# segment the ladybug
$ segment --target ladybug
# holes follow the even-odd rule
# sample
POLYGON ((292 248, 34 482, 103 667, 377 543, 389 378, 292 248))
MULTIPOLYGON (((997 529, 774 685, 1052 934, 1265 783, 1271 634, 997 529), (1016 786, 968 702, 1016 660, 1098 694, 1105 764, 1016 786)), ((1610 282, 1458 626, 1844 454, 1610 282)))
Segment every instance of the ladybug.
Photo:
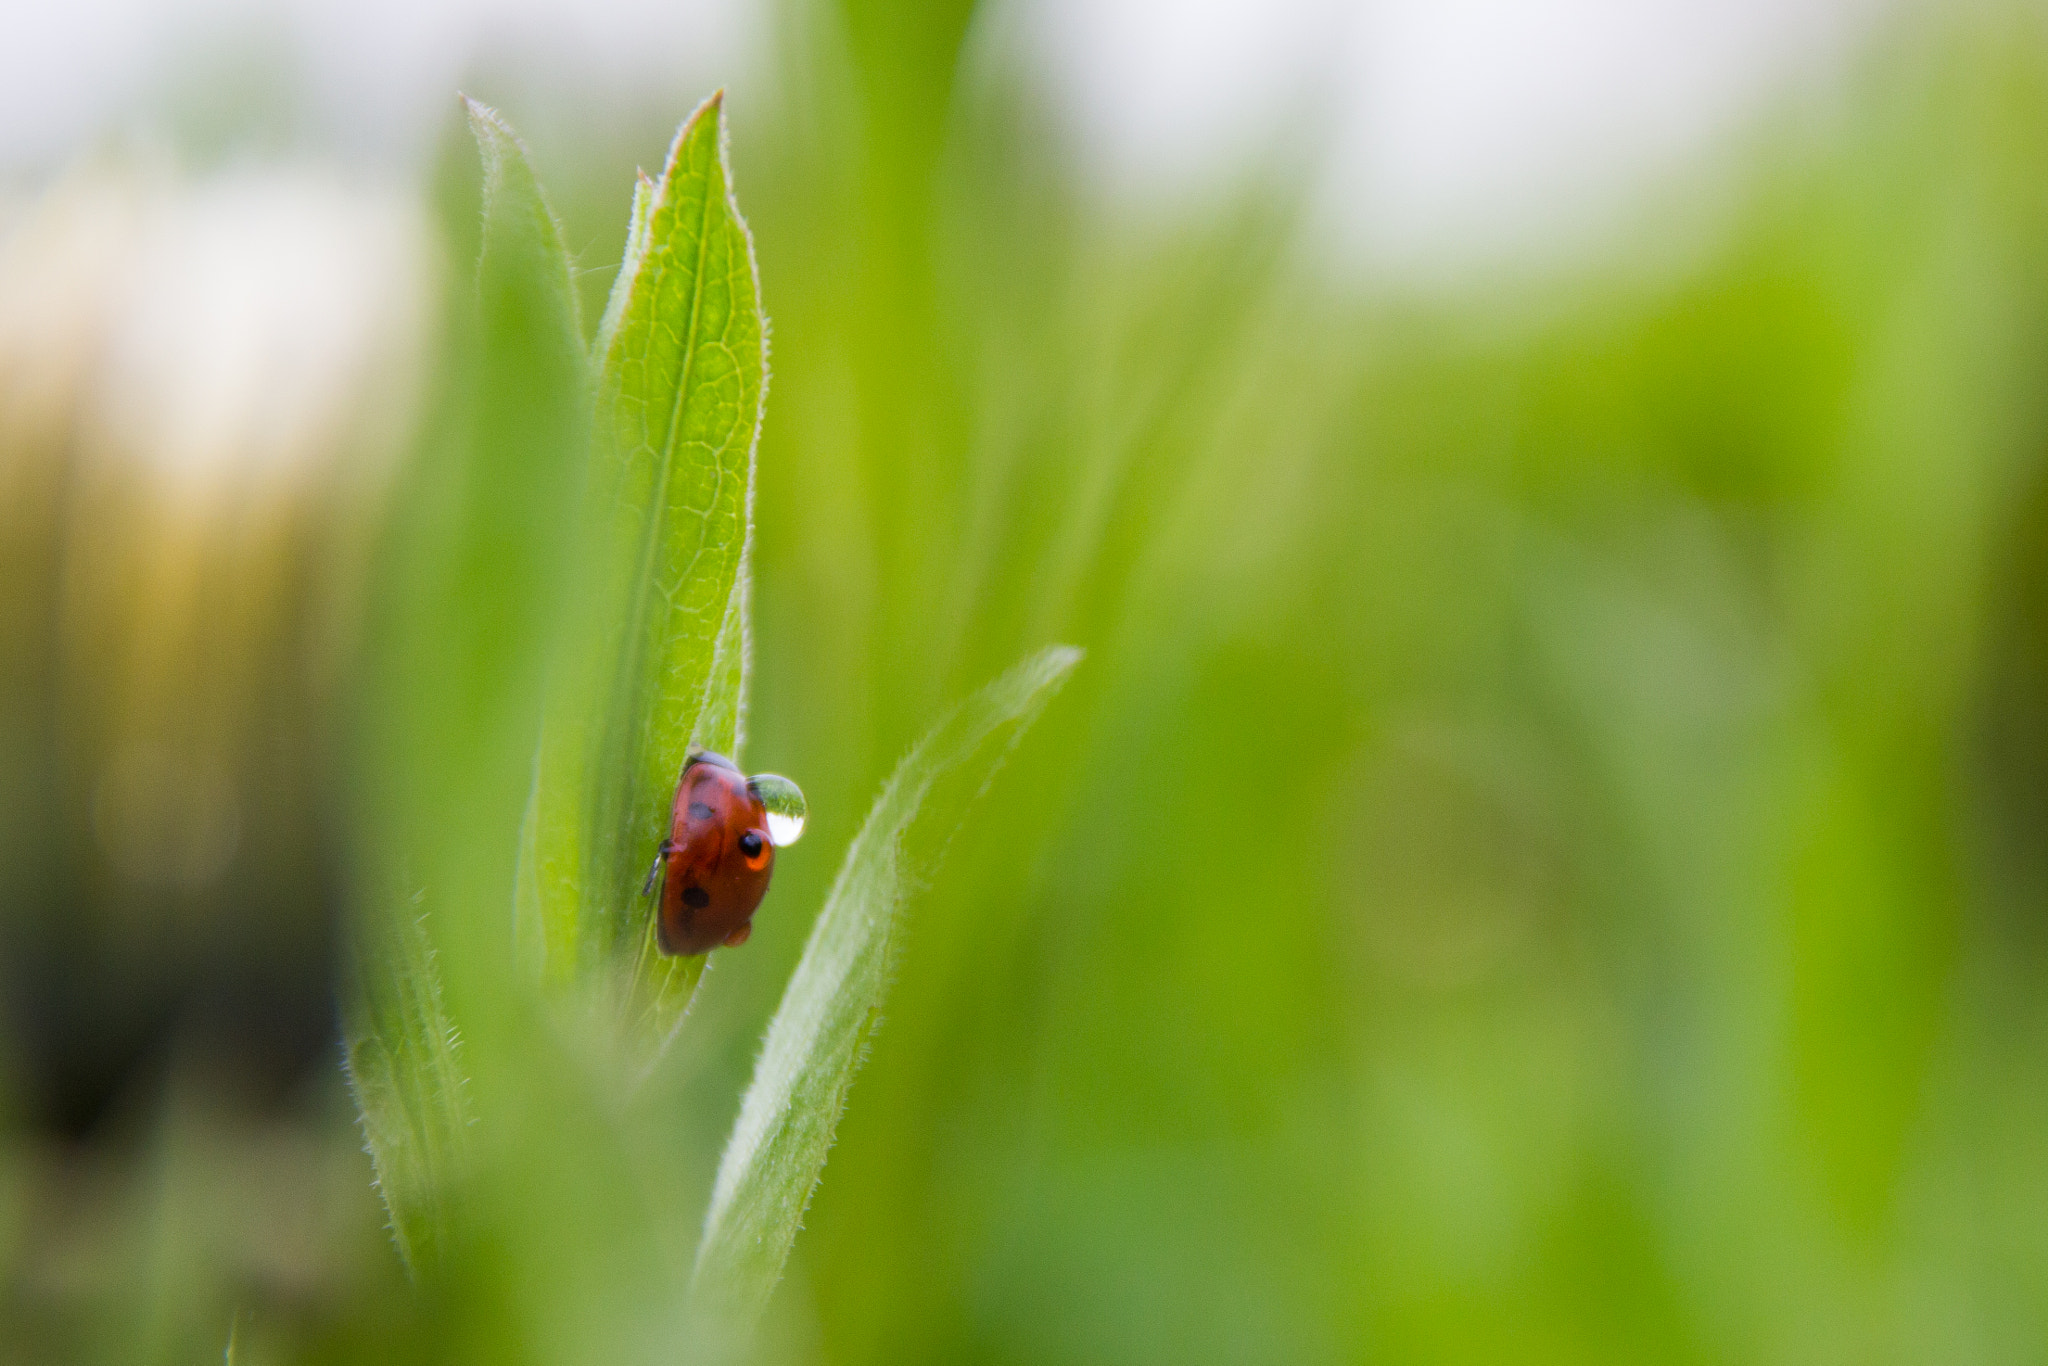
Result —
POLYGON ((795 784, 773 773, 747 777, 725 756, 693 748, 681 772, 673 805, 669 837, 662 842, 642 893, 651 893, 660 878, 656 942, 665 955, 697 955, 720 946, 738 947, 751 935, 751 918, 770 884, 776 846, 793 843, 801 835, 805 803, 795 784))

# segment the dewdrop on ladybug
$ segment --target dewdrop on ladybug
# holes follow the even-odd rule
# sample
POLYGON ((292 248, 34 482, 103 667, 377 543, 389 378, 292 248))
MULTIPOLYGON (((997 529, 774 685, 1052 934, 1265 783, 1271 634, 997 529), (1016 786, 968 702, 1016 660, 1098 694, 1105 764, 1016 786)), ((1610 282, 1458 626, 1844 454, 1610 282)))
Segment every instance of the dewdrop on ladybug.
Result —
POLYGON ((663 954, 696 956, 719 946, 738 947, 751 935, 751 918, 769 886, 776 848, 794 843, 802 834, 806 811, 803 794, 791 780, 771 773, 746 777, 724 756, 693 748, 679 777, 668 838, 662 842, 642 893, 652 892, 659 877, 657 941, 663 954))

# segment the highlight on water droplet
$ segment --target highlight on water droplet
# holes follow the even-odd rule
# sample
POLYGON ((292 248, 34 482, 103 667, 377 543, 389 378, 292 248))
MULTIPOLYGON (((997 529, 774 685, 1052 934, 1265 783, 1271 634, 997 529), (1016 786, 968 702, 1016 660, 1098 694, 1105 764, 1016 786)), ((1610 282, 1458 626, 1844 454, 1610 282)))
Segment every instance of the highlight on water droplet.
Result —
POLYGON ((767 813, 770 841, 779 847, 795 843, 803 832, 807 811, 802 791, 792 781, 779 775, 764 773, 748 778, 748 787, 762 803, 767 813))

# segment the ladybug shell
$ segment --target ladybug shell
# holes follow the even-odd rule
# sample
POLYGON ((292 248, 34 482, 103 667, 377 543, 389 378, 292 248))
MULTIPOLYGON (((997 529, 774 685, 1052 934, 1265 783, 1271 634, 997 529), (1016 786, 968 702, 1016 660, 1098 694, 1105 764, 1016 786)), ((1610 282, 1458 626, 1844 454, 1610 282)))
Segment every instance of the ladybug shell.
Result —
POLYGON ((673 955, 699 955, 721 945, 738 946, 751 934, 751 918, 769 886, 774 854, 763 804, 749 789, 744 777, 722 756, 702 753, 684 767, 674 802, 670 835, 662 856, 663 879, 657 935, 662 952, 673 955))

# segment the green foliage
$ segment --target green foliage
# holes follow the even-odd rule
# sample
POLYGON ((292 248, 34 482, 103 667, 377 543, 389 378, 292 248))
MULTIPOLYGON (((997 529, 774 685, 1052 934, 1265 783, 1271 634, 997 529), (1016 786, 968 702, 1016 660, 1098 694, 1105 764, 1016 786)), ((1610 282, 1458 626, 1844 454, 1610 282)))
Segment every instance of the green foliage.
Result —
POLYGON ((754 449, 766 384, 766 337, 750 240, 726 181, 721 97, 714 96, 682 125, 660 179, 637 186, 628 249, 600 335, 596 452, 588 498, 579 612, 551 697, 520 870, 521 928, 551 985, 589 991, 597 1002, 626 1002, 621 1020, 631 1045, 649 1062, 674 1033, 702 969, 702 959, 660 960, 641 888, 647 862, 665 833, 668 801, 693 737, 719 752, 736 751, 745 679, 745 562, 750 528, 754 449))
MULTIPOLYGON (((500 1201, 527 1198, 540 1210, 553 1159, 585 1163, 614 1143, 671 1143, 674 1132, 644 1116, 623 1128, 565 1143, 550 1089, 594 1089, 612 1105, 628 1102, 677 1033, 706 960, 660 956, 652 905, 640 887, 648 860, 667 832, 669 804, 692 743, 735 755, 743 736, 754 445, 766 386, 764 327, 750 241, 727 185, 718 96, 683 123, 661 178, 638 182, 625 264, 600 329, 593 384, 577 330, 575 299, 560 232, 521 146, 501 119, 470 103, 471 123, 484 161, 481 247, 473 297, 455 334, 458 381, 414 471, 386 557, 389 622, 378 636, 380 765, 368 775, 384 900, 365 925, 349 1011, 349 1073, 398 1248, 410 1266, 435 1284, 474 1274, 478 1232, 500 1222, 500 1201), (541 737, 521 820, 518 764, 507 758, 541 737), (565 580, 574 611, 559 612, 553 582, 565 580)), ((1048 650, 966 702, 909 755, 887 784, 819 918, 811 949, 771 1027, 762 1075, 746 1101, 696 1261, 696 1283, 722 1292, 689 1304, 700 1343, 736 1340, 774 1287, 899 953, 901 908, 948 834, 1079 657, 1048 650), (972 783, 926 800, 950 774, 972 783)), ((531 1214, 513 1232, 514 1258, 573 1285, 584 1269, 557 1266, 561 1246, 588 1228, 589 1205, 632 1198, 630 1174, 600 1167, 589 1193, 531 1214)), ((755 784, 770 814, 800 830, 807 805, 795 783, 771 773, 755 784)), ((639 1304, 620 1321, 671 1320, 680 1310, 639 1304)))
POLYGON ((452 1194, 466 1177, 469 1108, 456 1035, 443 1002, 440 978, 424 924, 399 912, 389 925, 375 928, 346 1009, 345 1064, 395 1244, 409 1267, 439 1264, 443 1233, 453 1217, 452 1194))
POLYGON ((355 989, 348 998, 347 1065, 398 1246, 415 1266, 432 1252, 464 1175, 470 1107, 440 970, 444 951, 467 966, 503 927, 485 908, 506 905, 512 885, 507 836, 516 822, 543 682, 544 661, 568 542, 560 509, 575 499, 587 438, 587 372, 566 251, 521 146, 494 112, 472 102, 467 108, 484 165, 482 233, 474 283, 452 299, 445 400, 398 495, 381 584, 375 703, 365 721, 375 760, 368 778, 371 880, 391 909, 361 926, 355 989))
MULTIPOLYGON (((718 954, 665 1053, 636 944, 551 957, 531 880, 518 958, 506 924, 545 676, 590 642, 576 507, 599 379, 654 241, 655 178, 623 209, 632 163, 668 146, 669 123, 536 145, 598 338, 593 359, 532 274, 530 323, 482 336, 467 244, 436 423, 396 495, 349 753, 367 836, 339 874, 390 935, 351 1044, 367 1129, 419 1276, 398 1268, 345 1107, 320 1094, 290 1126, 171 1106, 96 1188, 32 1137, 0 1151, 0 1249, 14 1278, 3 1337, 28 1359, 201 1360, 237 1304, 245 1360, 628 1363, 746 1352, 768 1362, 1995 1362, 2048 1356, 2048 931, 2048 134, 2048 41, 1972 6, 1914 18, 1845 82, 1841 118, 1786 111, 1580 259, 1420 287, 1398 275, 1352 287, 1306 251, 1281 177, 1137 222, 1107 211, 999 26, 887 6, 831 6, 775 48, 788 65, 734 133, 747 211, 776 304, 775 410, 760 432, 757 524, 701 686, 659 745, 695 738, 802 780, 810 811, 744 951, 718 954), (895 839, 911 768, 868 805, 938 709, 1051 639, 1089 653, 935 864, 1003 735, 939 778, 895 839), (483 423, 521 480, 472 479, 483 423)), ((172 917, 88 923, 172 963, 172 917)), ((313 875, 262 886, 296 903, 330 885, 313 875)), ((452 195, 451 235, 497 230, 452 195)))
POLYGON ((718 1174, 692 1276, 693 1303, 709 1334, 744 1339, 778 1281, 811 1195, 900 955, 904 902, 932 874, 937 855, 960 821, 962 800, 978 794, 1081 658, 1078 651, 1054 647, 1021 664, 962 704, 905 756, 889 779, 848 852, 771 1024, 718 1174), (941 779, 952 779, 951 800, 928 801, 941 779))

